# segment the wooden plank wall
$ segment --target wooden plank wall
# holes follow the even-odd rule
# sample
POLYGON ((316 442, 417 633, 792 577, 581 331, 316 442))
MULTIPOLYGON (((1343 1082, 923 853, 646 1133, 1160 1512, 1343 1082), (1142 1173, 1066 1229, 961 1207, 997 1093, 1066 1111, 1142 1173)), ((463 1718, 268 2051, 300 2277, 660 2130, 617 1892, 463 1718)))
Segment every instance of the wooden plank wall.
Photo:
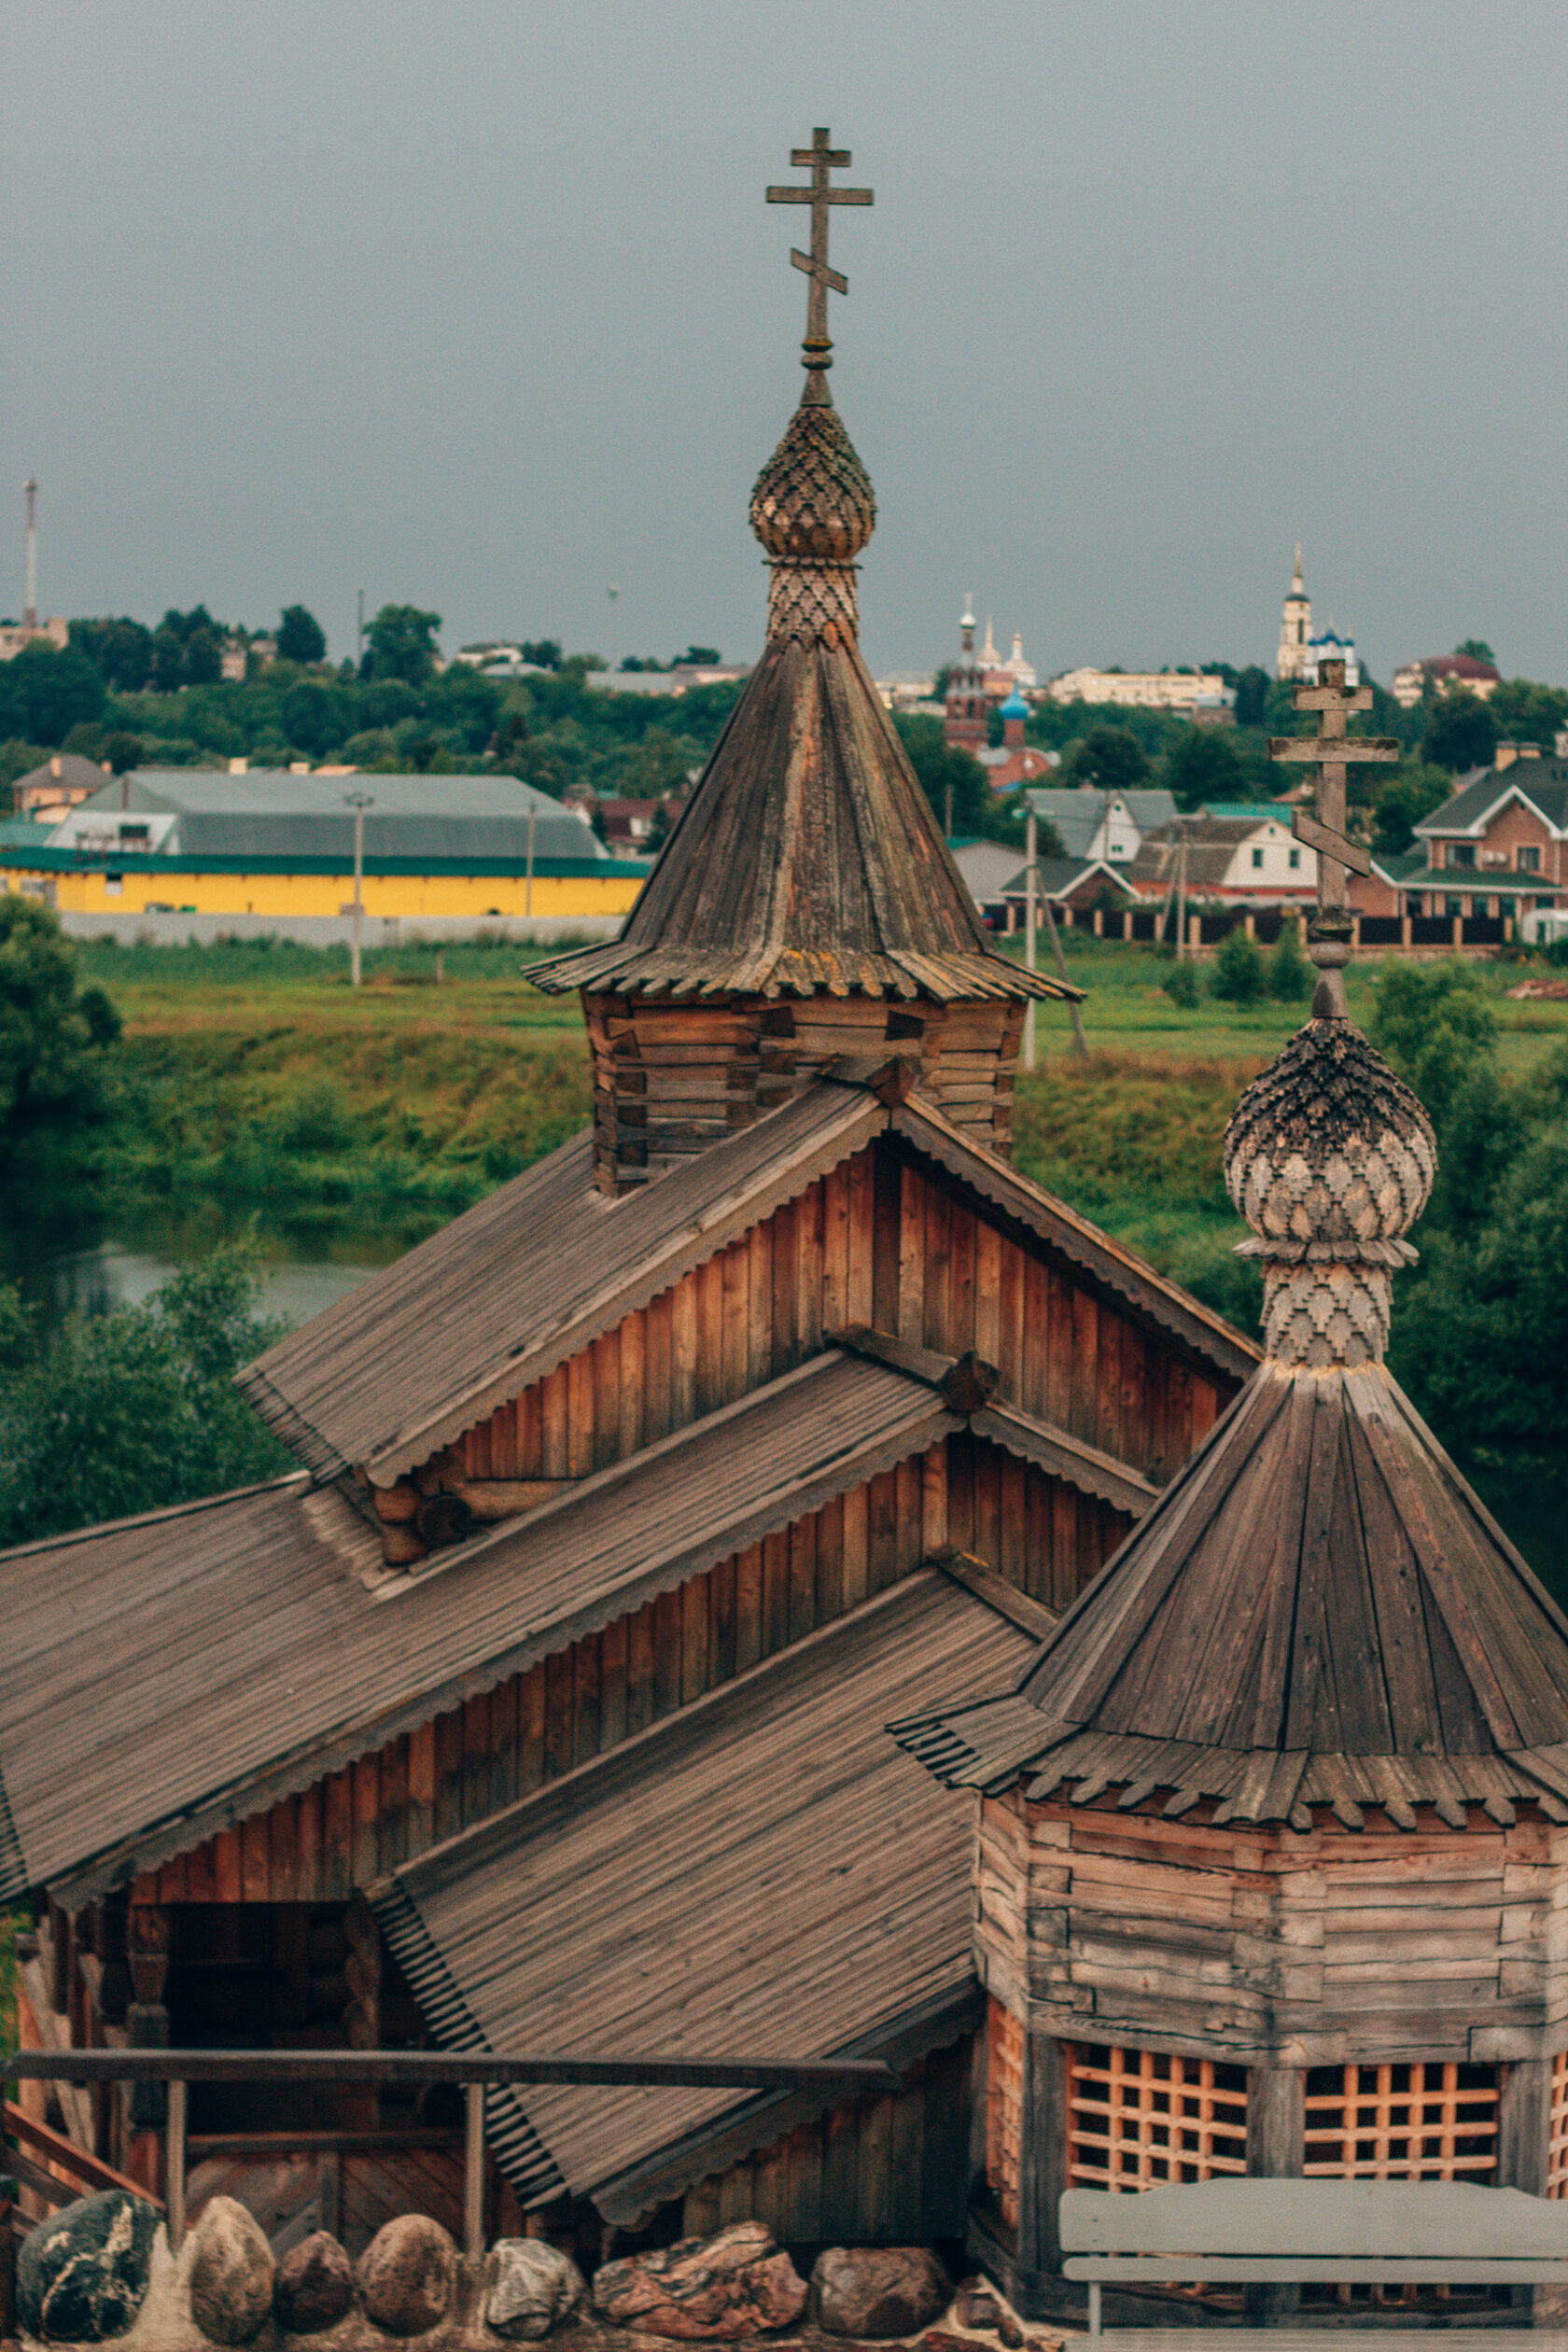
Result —
POLYGON ((1003 1393, 1027 1411, 1058 1424, 1162 1482, 1184 1461, 1228 1399, 1230 1386, 1197 1369, 1076 1276, 979 1214, 936 1172, 902 1163, 897 1148, 885 1141, 854 1155, 520 1397, 497 1409, 461 1439, 466 1477, 476 1480, 575 1477, 606 1466, 780 1376, 819 1351, 824 1331, 862 1323, 954 1356, 973 1348, 1001 1368, 1003 1393))
POLYGON ((691 2189, 684 2199, 682 2235, 707 2234, 735 2220, 756 2219, 766 2222, 780 2244, 811 2247, 823 2244, 921 2244, 939 2238, 961 2238, 966 2227, 970 2161, 969 2086, 973 2042, 968 2036, 907 2070, 903 2092, 843 2106, 691 2189))

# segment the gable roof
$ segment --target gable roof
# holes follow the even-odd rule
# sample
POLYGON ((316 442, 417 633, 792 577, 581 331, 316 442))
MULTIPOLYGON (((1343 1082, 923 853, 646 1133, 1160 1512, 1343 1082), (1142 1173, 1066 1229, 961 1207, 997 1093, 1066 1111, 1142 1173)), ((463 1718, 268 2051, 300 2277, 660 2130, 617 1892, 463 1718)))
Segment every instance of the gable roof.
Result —
POLYGON ((1066 855, 1071 858, 1087 857, 1092 842, 1104 819, 1108 803, 1113 811, 1119 804, 1141 834, 1170 822, 1178 813, 1173 794, 1165 788, 1141 788, 1107 792, 1100 788, 1030 787, 1026 791, 1027 805, 1055 826, 1066 855))
POLYGON ((860 1084, 827 1080, 643 1188, 611 1198, 592 1185, 590 1138, 578 1137, 262 1354, 238 1377, 241 1388, 268 1424, 319 1476, 353 1465, 385 1485, 551 1371, 882 1132, 936 1163, 1126 1306, 1229 1378, 1245 1379, 1258 1351, 1223 1319, 1006 1163, 968 1141, 917 1094, 891 1111, 860 1084))
POLYGON ((362 789, 372 796, 364 817, 366 856, 482 856, 526 859, 531 827, 535 858, 609 859, 585 818, 537 788, 503 775, 374 775, 300 776, 287 771, 252 770, 240 774, 141 768, 124 779, 106 780, 62 823, 55 839, 68 845, 100 815, 174 814, 178 823, 164 847, 184 855, 353 855, 355 815, 344 795, 362 789))
POLYGON ((1511 763, 1505 770, 1489 768, 1465 780, 1450 799, 1412 827, 1420 837, 1443 836, 1460 833, 1478 834, 1512 796, 1525 802, 1554 832, 1568 833, 1568 761, 1533 759, 1511 763))
POLYGON ((39 766, 14 779, 12 787, 13 795, 39 789, 58 794, 74 790, 96 792, 105 785, 105 771, 102 763, 77 753, 63 752, 53 755, 39 766), (59 763, 59 773, 54 772, 56 759, 59 763))
MULTIPOLYGON (((503 2048, 522 2037, 591 2055, 643 2049, 665 2054, 873 2055, 896 2034, 911 2057, 955 2033, 954 2009, 972 1986, 969 1818, 887 1741, 879 1728, 889 1708, 930 1701, 943 1687, 1008 1677, 1028 1656, 1029 1639, 980 1601, 928 1570, 579 1771, 390 1874, 371 1895, 387 1939, 445 2047, 503 2048)), ((749 2122, 727 2159, 778 2136, 780 2101, 714 2093, 539 2087, 489 2098, 489 2140, 525 2202, 624 2183, 600 2208, 624 2219, 714 2168, 707 2136, 725 2123, 749 2122), (664 2163, 656 2186, 624 2177, 679 2142, 684 2159, 664 2163)))
POLYGON ((96 1893, 244 1818, 601 1628, 963 1425, 931 1384, 864 1358, 833 1351, 572 1488, 554 1503, 435 1557, 427 1573, 385 1583, 376 1534, 336 1490, 312 1491, 301 1477, 6 1552, 7 1672, 0 1687, 0 1899, 73 1872, 72 1888, 96 1893))

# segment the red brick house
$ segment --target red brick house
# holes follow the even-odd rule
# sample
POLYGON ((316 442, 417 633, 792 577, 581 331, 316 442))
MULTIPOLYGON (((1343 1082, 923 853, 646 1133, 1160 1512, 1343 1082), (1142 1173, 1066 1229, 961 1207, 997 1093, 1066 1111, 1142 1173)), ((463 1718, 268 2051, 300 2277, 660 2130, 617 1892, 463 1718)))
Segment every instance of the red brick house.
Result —
POLYGON ((1398 906, 1362 910, 1442 916, 1523 917, 1536 909, 1568 907, 1568 762, 1524 756, 1504 769, 1489 768, 1465 777, 1450 799, 1413 829, 1426 861, 1397 878, 1398 906))

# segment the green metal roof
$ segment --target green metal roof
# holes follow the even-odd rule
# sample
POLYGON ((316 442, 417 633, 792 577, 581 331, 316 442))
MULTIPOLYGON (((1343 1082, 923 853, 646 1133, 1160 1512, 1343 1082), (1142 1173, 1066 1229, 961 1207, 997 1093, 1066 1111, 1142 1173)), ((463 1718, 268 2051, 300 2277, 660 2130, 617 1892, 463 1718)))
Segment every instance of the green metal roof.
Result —
POLYGON ((124 816, 172 815, 176 822, 167 837, 171 856, 284 859, 352 857, 355 827, 349 793, 367 794, 364 833, 366 858, 526 861, 531 811, 536 863, 547 858, 610 861, 586 819, 544 792, 511 777, 360 774, 301 776, 286 771, 254 770, 240 774, 140 768, 122 780, 109 781, 64 819, 55 832, 62 844, 124 816))

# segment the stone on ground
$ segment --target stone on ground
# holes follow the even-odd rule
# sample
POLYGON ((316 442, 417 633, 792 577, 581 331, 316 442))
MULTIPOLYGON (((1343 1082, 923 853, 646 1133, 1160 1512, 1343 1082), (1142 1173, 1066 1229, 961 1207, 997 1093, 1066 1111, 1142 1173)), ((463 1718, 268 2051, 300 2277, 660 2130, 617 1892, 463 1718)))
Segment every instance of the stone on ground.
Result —
POLYGON ((595 2274, 592 2299, 600 2315, 617 2324, 651 2333, 689 2340, 727 2340, 792 2325, 805 2308, 807 2289, 763 2223, 750 2220, 735 2224, 710 2238, 682 2240, 668 2248, 608 2263, 595 2274))
POLYGON ((952 2290, 944 2266, 930 2249, 920 2247, 829 2247, 819 2258, 811 2275, 819 2323, 826 2333, 857 2338, 891 2338, 917 2333, 937 2319, 946 2308, 952 2290))
POLYGON ((361 2258, 357 2275, 358 2290, 366 2317, 393 2336, 413 2336, 433 2328, 445 2314, 453 2293, 457 2251, 449 2233, 437 2222, 422 2215, 403 2215, 385 2224, 361 2258))
POLYGON ((570 2257, 543 2239, 511 2238, 497 2241, 493 2250, 495 2275, 485 2306, 485 2321, 494 2333, 509 2341, 542 2338, 573 2309, 585 2290, 583 2278, 570 2257))
POLYGON ((281 2326, 295 2335, 317 2333, 332 2327, 346 2316, 353 2303, 353 2272, 347 2254, 337 2239, 326 2232, 315 2232, 291 2247, 279 2265, 273 2297, 274 2311, 281 2326))
POLYGON ((242 2345, 254 2338, 272 2308, 275 2267, 269 2244, 258 2222, 246 2208, 231 2198, 217 2196, 208 2203, 195 2230, 189 2278, 190 2308, 197 2326, 210 2341, 224 2345, 242 2345))
POLYGON ((44 2342, 88 2344, 108 2342, 130 2328, 147 2293, 159 2214, 151 2203, 117 2190, 74 2202, 36 2227, 23 2242, 17 2260, 17 2315, 22 2329, 44 2342))

